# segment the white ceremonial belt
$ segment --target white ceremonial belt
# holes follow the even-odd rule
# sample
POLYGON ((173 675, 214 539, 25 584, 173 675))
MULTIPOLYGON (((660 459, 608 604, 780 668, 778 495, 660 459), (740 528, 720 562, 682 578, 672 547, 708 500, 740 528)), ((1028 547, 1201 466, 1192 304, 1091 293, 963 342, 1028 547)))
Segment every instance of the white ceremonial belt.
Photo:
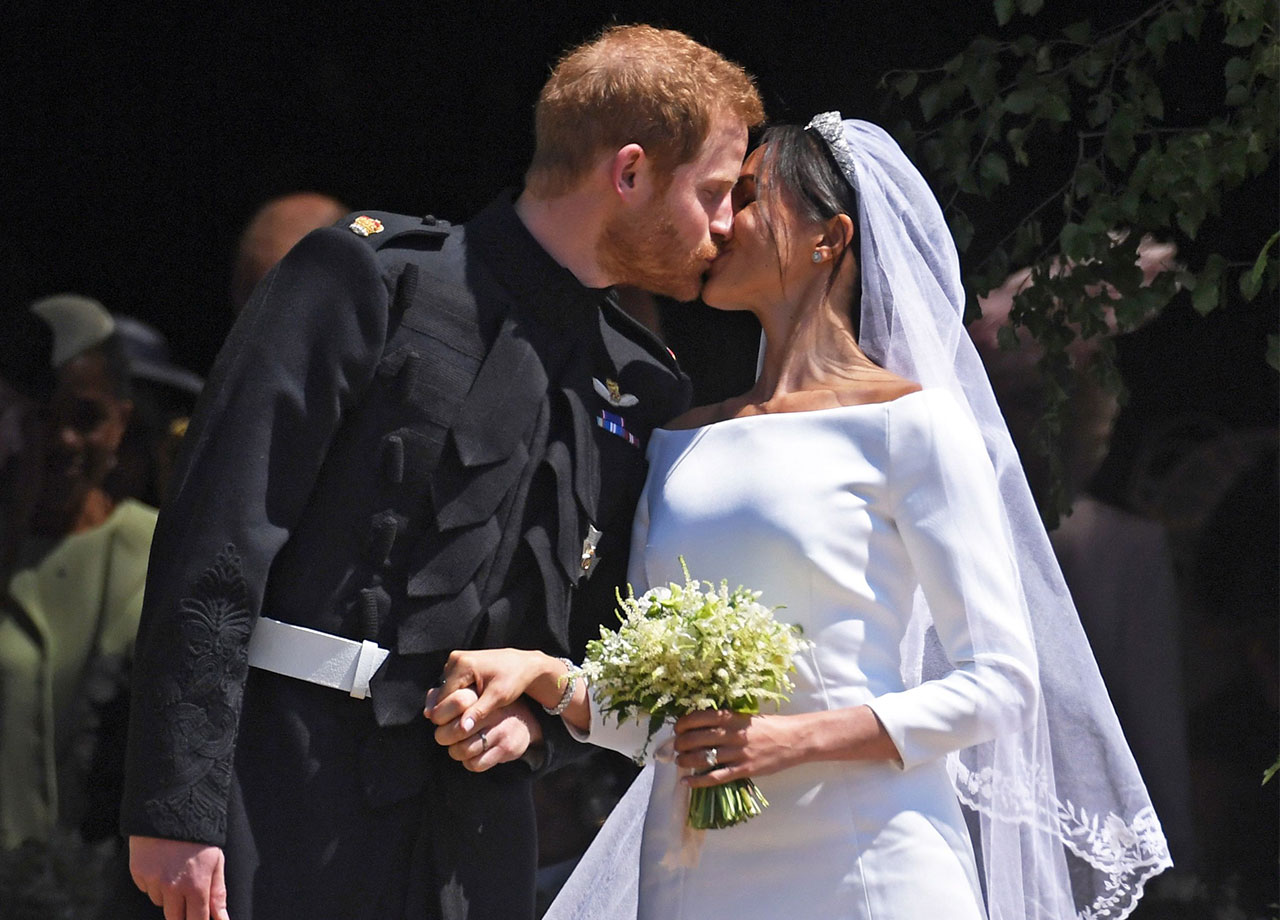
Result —
POLYGON ((390 653, 370 640, 358 641, 260 616, 249 642, 248 659, 250 666, 348 692, 353 698, 364 699, 370 695, 370 679, 390 653))

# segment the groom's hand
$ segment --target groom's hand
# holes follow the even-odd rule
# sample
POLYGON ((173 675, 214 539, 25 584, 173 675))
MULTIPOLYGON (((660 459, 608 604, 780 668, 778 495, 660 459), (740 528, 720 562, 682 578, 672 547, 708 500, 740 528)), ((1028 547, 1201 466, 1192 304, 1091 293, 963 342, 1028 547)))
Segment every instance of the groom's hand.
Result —
POLYGON ((472 772, 483 772, 495 766, 523 758, 540 747, 543 737, 541 724, 527 704, 520 700, 503 707, 478 721, 463 715, 473 708, 477 698, 472 688, 462 688, 440 697, 440 690, 432 690, 428 696, 426 713, 436 725, 435 740, 447 747, 450 756, 472 772))
MULTIPOLYGON (((440 703, 457 698, 456 691, 471 688, 480 697, 465 715, 476 723, 484 721, 487 716, 519 700, 527 693, 533 693, 548 660, 563 671, 563 665, 539 653, 520 649, 504 648, 476 650, 455 650, 449 656, 443 671, 441 686, 427 697, 427 716, 440 725, 444 721, 431 713, 433 697, 440 703)), ((461 713, 450 712, 444 719, 452 718, 461 713)), ((561 695, 556 689, 553 701, 561 695)))
POLYGON ((217 847, 191 842, 131 835, 129 842, 131 876, 138 888, 148 895, 154 904, 163 908, 165 920, 228 920, 223 851, 217 847))

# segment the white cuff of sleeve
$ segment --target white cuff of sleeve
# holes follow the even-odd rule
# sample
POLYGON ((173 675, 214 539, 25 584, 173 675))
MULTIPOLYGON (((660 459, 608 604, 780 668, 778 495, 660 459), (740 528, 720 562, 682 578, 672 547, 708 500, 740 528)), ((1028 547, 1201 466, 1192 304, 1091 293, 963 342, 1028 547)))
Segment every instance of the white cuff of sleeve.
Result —
POLYGON ((901 713, 901 693, 890 693, 878 697, 866 703, 888 735, 898 753, 898 757, 889 762, 901 769, 906 770, 922 761, 908 759, 908 752, 905 725, 901 713))

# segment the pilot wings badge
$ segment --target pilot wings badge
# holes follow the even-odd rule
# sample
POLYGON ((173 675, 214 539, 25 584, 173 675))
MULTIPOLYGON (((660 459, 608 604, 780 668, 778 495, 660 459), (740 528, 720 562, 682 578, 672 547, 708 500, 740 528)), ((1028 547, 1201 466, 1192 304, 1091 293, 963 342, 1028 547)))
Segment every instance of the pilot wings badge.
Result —
POLYGON ((603 382, 593 377, 593 384, 596 392, 613 406, 622 408, 634 406, 640 401, 635 395, 623 393, 618 383, 612 379, 607 379, 603 382))

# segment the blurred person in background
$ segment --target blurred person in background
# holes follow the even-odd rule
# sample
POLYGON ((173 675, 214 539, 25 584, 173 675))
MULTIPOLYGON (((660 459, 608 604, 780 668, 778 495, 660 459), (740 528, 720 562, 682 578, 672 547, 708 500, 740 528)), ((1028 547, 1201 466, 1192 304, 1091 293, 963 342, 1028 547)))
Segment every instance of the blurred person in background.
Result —
POLYGON ((41 438, 24 445, 19 467, 39 466, 40 475, 23 477, 6 519, 6 564, 0 608, 0 841, 7 850, 27 841, 48 841, 57 828, 80 829, 88 837, 111 835, 119 797, 121 763, 108 767, 98 744, 102 739, 119 751, 125 723, 105 724, 102 716, 125 695, 128 664, 139 617, 155 510, 133 500, 116 501, 104 487, 132 415, 128 367, 111 317, 96 301, 75 295, 59 295, 36 302, 31 309, 52 330, 51 347, 42 353, 55 372, 54 388, 42 410, 41 438))
MULTIPOLYGON (((1151 493, 1153 512, 1169 525, 1184 613, 1192 797, 1204 893, 1220 916, 1272 916, 1278 899, 1277 860, 1280 855, 1280 781, 1260 782, 1262 771, 1275 762, 1280 746, 1280 666, 1276 638, 1280 622, 1280 477, 1276 429, 1224 429, 1193 447, 1174 443, 1181 456, 1151 493)), ((1200 419, 1186 419, 1161 433, 1157 454, 1169 455, 1170 446, 1193 422, 1200 431, 1208 427, 1200 419)))
POLYGON ((296 243, 313 230, 331 226, 348 213, 349 209, 335 198, 312 192, 296 192, 270 200, 257 211, 243 231, 238 244, 231 280, 231 298, 233 312, 238 315, 248 300, 257 284, 296 243))

